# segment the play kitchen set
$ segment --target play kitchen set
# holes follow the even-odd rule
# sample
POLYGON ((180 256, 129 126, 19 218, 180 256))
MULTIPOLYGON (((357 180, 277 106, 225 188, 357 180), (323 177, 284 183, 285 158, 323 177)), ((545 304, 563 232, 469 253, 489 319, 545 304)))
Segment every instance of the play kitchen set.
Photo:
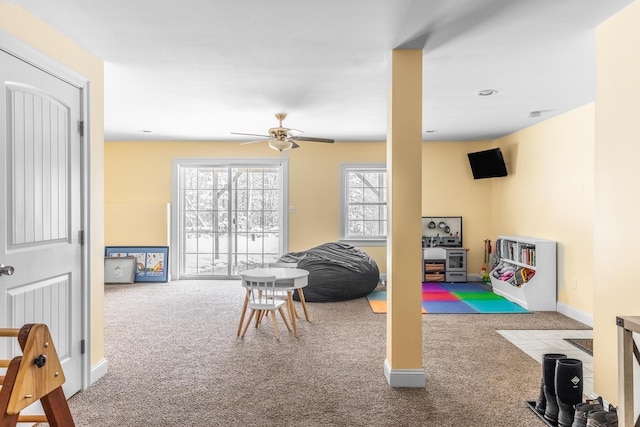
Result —
POLYGON ((422 239, 423 261, 423 277, 425 282, 467 282, 467 249, 462 247, 462 217, 457 217, 422 217, 422 239))

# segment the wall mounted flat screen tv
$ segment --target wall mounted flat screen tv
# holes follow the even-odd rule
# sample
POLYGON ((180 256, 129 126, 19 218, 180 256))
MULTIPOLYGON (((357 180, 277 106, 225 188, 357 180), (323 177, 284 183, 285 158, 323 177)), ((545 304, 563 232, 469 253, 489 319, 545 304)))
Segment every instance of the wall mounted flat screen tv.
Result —
POLYGON ((468 158, 474 179, 480 179, 507 176, 507 171, 503 156, 500 148, 491 149, 477 152, 468 153, 468 158))

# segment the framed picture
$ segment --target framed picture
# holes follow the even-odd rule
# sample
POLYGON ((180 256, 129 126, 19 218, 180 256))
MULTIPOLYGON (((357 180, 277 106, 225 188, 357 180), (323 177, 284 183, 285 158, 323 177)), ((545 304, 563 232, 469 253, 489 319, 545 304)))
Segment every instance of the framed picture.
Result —
POLYGON ((122 257, 105 257, 105 266, 104 281, 106 284, 127 283, 134 283, 136 271, 136 259, 132 256, 126 256, 122 257))
POLYGON ((124 246, 110 246, 105 248, 105 257, 113 258, 134 257, 136 262, 135 282, 167 282, 168 278, 168 266, 169 248, 165 246, 158 246, 142 247, 132 246, 128 247, 124 246))

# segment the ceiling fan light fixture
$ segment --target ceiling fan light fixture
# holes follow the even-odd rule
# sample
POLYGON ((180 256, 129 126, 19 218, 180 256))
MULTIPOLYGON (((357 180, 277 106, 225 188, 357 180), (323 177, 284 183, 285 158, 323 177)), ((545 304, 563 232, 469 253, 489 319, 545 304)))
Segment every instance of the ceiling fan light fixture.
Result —
POLYGON ((293 144, 292 141, 288 140, 272 140, 268 142, 268 143, 270 147, 271 148, 280 152, 287 150, 292 148, 293 144))

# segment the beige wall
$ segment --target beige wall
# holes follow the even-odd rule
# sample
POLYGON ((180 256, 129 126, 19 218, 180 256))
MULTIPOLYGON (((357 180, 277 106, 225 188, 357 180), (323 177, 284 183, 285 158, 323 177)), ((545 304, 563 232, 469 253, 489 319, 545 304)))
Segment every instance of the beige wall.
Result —
MULTIPOLYGON (((479 274, 484 258, 484 239, 494 242, 497 234, 521 234, 553 239, 559 241, 559 301, 590 314, 592 307, 593 140, 593 105, 589 105, 497 141, 503 147, 510 174, 507 178, 473 180, 466 153, 495 146, 495 142, 423 142, 422 210, 423 216, 462 216, 464 245, 468 250, 469 274, 479 274), (568 289, 572 278, 577 279, 578 289, 568 289), (542 175, 537 168, 541 164, 547 169, 542 175), (554 153, 553 159, 548 158, 549 151, 554 153)), ((265 146, 215 142, 107 142, 105 150, 106 173, 106 245, 166 245, 166 206, 171 200, 171 171, 173 158, 225 157, 230 158, 270 158, 279 154, 265 146)), ((290 216, 289 250, 299 251, 339 238, 340 163, 385 161, 385 143, 339 142, 331 146, 311 143, 289 153, 289 204, 296 209, 290 216)), ((379 264, 381 271, 386 271, 386 247, 363 247, 379 264)))
POLYGON ((617 403, 617 385, 616 316, 627 315, 640 315, 640 288, 636 274, 637 251, 635 247, 640 238, 640 204, 638 200, 638 160, 640 156, 640 144, 638 138, 640 127, 638 100, 640 96, 640 57, 637 52, 640 41, 640 2, 636 1, 602 25, 597 32, 597 64, 598 86, 596 102, 595 143, 595 207, 594 238, 596 242, 594 254, 595 291, 594 296, 594 382, 596 390, 617 403))
POLYGON ((422 175, 422 208, 423 216, 462 216, 463 226, 462 234, 464 247, 468 249, 468 274, 474 274, 479 275, 484 264, 484 239, 495 241, 496 233, 490 229, 490 213, 492 208, 491 197, 493 184, 496 179, 474 180, 469 165, 467 153, 490 148, 490 142, 423 142, 422 159, 423 170, 422 175))
MULTIPOLYGON (((106 245, 167 245, 166 205, 171 202, 171 172, 173 158, 272 158, 280 155, 263 144, 241 145, 236 142, 106 142, 105 147, 105 175, 106 245)), ((308 143, 299 149, 289 151, 289 205, 296 209, 289 217, 289 251, 301 251, 326 242, 339 240, 340 231, 340 167, 342 163, 384 163, 386 156, 385 143, 339 142, 332 145, 308 143)), ((492 180, 473 180, 465 153, 487 148, 487 142, 422 143, 423 165, 422 184, 423 188, 422 211, 424 216, 463 216, 463 242, 469 250, 469 272, 479 274, 483 263, 484 239, 495 240, 495 232, 489 229, 491 205, 490 199, 492 180)), ((386 272, 386 247, 360 247, 377 261, 381 272, 386 272)))
POLYGON ((558 302, 590 315, 593 308, 593 224, 594 199, 593 194, 594 146, 594 105, 590 104, 495 141, 503 149, 509 177, 493 181, 490 225, 493 234, 522 235, 548 239, 557 241, 557 256, 558 302))
MULTIPOLYGON (((558 242, 558 298, 560 303, 590 318, 593 308, 593 231, 594 105, 590 104, 495 141, 463 142, 427 142, 422 144, 422 216, 463 216, 463 244, 468 250, 468 273, 479 274, 484 258, 484 239, 494 242, 498 234, 518 234, 551 239, 558 242), (466 153, 500 145, 503 150, 509 173, 506 178, 473 180, 466 153)), ((171 200, 171 171, 173 158, 268 158, 280 155, 263 144, 241 145, 236 142, 107 142, 105 150, 106 170, 106 245, 166 245, 166 206, 171 200)), ((339 142, 332 145, 307 143, 303 148, 289 151, 289 205, 295 207, 295 213, 290 214, 289 250, 299 251, 339 238, 340 185, 340 164, 355 162, 385 162, 385 143, 339 142)), ((386 247, 362 247, 376 260, 382 272, 386 272, 386 247)))
POLYGON ((94 366, 104 359, 104 331, 103 308, 104 267, 103 258, 104 251, 103 180, 104 165, 103 160, 104 133, 103 116, 104 91, 103 61, 83 49, 75 43, 20 7, 6 3, 0 3, 0 30, 10 34, 90 81, 90 115, 89 119, 90 161, 90 223, 91 233, 89 237, 91 257, 90 261, 91 333, 91 365, 94 366))
MULTIPOLYGON (((105 162, 107 166, 105 176, 106 245, 167 245, 166 205, 171 202, 173 159, 180 158, 272 158, 281 155, 264 144, 241 145, 237 142, 107 142, 105 148, 105 162)), ((385 162, 385 143, 337 143, 332 145, 307 143, 302 148, 286 152, 289 159, 289 205, 296 208, 289 218, 289 251, 300 251, 339 238, 339 215, 340 163, 358 162, 381 163, 385 162)), ((386 270, 386 249, 382 247, 362 247, 379 265, 382 272, 386 270)))

